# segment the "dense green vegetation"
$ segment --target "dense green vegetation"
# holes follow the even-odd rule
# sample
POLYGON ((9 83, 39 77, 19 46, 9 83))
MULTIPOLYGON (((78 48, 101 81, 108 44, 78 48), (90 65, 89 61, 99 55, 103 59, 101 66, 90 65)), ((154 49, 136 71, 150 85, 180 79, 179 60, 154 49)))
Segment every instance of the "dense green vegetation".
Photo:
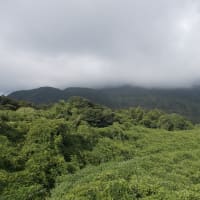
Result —
POLYGON ((45 87, 31 90, 14 92, 8 96, 18 100, 24 100, 32 102, 38 104, 55 103, 62 99, 66 100, 73 96, 80 96, 89 99, 94 102, 113 108, 122 108, 135 107, 140 106, 147 109, 153 109, 157 108, 169 113, 178 113, 188 118, 196 123, 200 121, 200 108, 199 104, 200 100, 200 87, 196 87, 184 89, 148 89, 136 87, 123 86, 125 87, 107 88, 100 89, 78 88, 68 88, 64 90, 57 89, 55 88, 45 87))
POLYGON ((30 103, 28 103, 24 101, 17 101, 4 96, 0 96, 0 110, 16 110, 21 107, 32 107, 34 106, 30 103))
POLYGON ((200 159, 200 129, 180 115, 174 114, 167 114, 157 109, 151 110, 145 110, 140 107, 117 110, 113 111, 109 108, 95 104, 85 99, 74 97, 66 101, 61 101, 49 107, 36 108, 14 101, 7 101, 11 105, 19 105, 15 109, 11 109, 8 103, 1 103, 0 116, 0 199, 7 200, 41 200, 45 199, 54 200, 98 200, 103 199, 107 200, 130 199, 184 199, 200 199, 200 177, 199 173, 200 159))

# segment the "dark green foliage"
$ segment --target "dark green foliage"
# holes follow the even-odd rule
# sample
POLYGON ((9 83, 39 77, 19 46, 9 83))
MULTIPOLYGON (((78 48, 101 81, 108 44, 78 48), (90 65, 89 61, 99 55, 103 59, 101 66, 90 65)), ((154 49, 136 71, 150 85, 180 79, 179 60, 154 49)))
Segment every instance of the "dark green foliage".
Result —
POLYGON ((163 128, 170 131, 175 130, 183 130, 190 129, 192 126, 192 124, 188 121, 184 119, 185 118, 179 115, 175 114, 168 115, 166 114, 164 115, 162 115, 159 119, 159 127, 162 128, 163 128))
POLYGON ((16 110, 20 107, 25 106, 32 106, 31 103, 28 103, 24 101, 17 101, 13 99, 3 96, 0 96, 0 110, 16 110))
POLYGON ((17 101, 15 100, 13 100, 4 96, 0 96, 0 109, 6 109, 15 110, 20 107, 17 101))
POLYGON ((114 114, 111 110, 107 109, 105 109, 99 106, 96 106, 92 108, 89 108, 82 113, 82 115, 81 119, 87 122, 92 126, 99 127, 105 127, 111 125, 113 125, 112 124, 114 120, 114 114))

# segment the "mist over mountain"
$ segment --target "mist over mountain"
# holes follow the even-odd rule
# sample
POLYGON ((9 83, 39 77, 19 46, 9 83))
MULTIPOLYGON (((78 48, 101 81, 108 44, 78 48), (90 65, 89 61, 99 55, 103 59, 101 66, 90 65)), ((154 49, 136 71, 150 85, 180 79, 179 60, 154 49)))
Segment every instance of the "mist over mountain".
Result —
POLYGON ((0 0, 0 200, 137 200, 200 200, 200 55, 200 0, 194 0, 116 0, 0 0))
POLYGON ((109 85, 114 86, 126 84, 135 85, 143 87, 190 87, 200 81, 200 70, 199 66, 200 60, 199 54, 200 48, 199 42, 200 20, 200 2, 196 0, 175 0, 162 1, 156 0, 151 1, 141 0, 110 1, 104 0, 78 0, 74 1, 70 0, 34 1, 15 0, 14 2, 8 1, 0 1, 0 22, 1 26, 0 37, 0 93, 5 93, 18 90, 36 88, 44 85, 61 88, 68 87, 103 87, 109 85))

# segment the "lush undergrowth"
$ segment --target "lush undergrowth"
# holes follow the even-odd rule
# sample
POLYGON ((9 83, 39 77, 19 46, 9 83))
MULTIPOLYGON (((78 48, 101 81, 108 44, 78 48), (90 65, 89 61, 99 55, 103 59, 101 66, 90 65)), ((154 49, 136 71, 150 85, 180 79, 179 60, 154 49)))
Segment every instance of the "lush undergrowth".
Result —
POLYGON ((59 178, 56 187, 52 192, 51 200, 80 200, 90 200, 97 199, 116 200, 120 199, 124 200, 139 199, 149 199, 161 200, 165 199, 174 200, 200 200, 200 131, 197 129, 190 131, 173 132, 171 133, 164 131, 154 131, 133 129, 135 130, 130 130, 137 140, 130 140, 129 144, 135 145, 133 156, 130 160, 126 161, 110 162, 96 167, 90 166, 72 175, 63 176, 59 178))
POLYGON ((78 98, 73 98, 66 102, 62 101, 48 108, 38 109, 31 107, 14 104, 19 106, 11 110, 12 102, 5 99, 0 111, 0 199, 7 200, 24 200, 63 199, 78 200, 103 199, 107 200, 118 199, 200 199, 200 129, 179 115, 173 114, 166 114, 159 110, 146 111, 140 108, 134 108, 116 111, 92 103, 84 99, 78 98))

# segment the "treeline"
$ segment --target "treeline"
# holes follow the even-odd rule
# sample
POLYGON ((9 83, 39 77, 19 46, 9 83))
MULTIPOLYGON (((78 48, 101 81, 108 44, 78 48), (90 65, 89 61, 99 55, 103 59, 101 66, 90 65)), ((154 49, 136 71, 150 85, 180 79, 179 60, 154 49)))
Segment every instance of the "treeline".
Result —
POLYGON ((150 88, 152 89, 145 88, 126 86, 121 87, 107 88, 98 89, 82 88, 67 88, 63 90, 58 89, 49 87, 43 87, 35 89, 22 91, 13 92, 8 96, 14 99, 20 100, 24 100, 30 102, 38 104, 44 104, 55 103, 62 99, 68 100, 71 96, 80 96, 88 99, 93 102, 113 108, 117 109, 124 108, 141 106, 142 108, 151 109, 157 108, 163 110, 168 113, 177 113, 186 117, 192 121, 196 123, 200 123, 200 108, 199 104, 200 100, 200 86, 189 88, 166 89, 150 88))
POLYGON ((140 150, 145 143, 141 144, 136 142, 141 138, 141 133, 147 133, 150 129, 144 127, 152 128, 154 131, 160 128, 168 130, 184 130, 193 128, 193 124, 181 116, 174 114, 170 115, 158 110, 145 111, 141 108, 130 108, 132 109, 114 111, 106 107, 100 105, 94 104, 88 100, 77 97, 71 98, 68 102, 62 101, 44 109, 36 109, 28 104, 24 104, 1 97, 0 122, 0 199, 9 200, 39 200, 43 199, 49 195, 52 188, 54 188, 57 177, 69 174, 73 174, 88 166, 95 166, 112 161, 123 161, 133 159, 138 151, 140 150))

